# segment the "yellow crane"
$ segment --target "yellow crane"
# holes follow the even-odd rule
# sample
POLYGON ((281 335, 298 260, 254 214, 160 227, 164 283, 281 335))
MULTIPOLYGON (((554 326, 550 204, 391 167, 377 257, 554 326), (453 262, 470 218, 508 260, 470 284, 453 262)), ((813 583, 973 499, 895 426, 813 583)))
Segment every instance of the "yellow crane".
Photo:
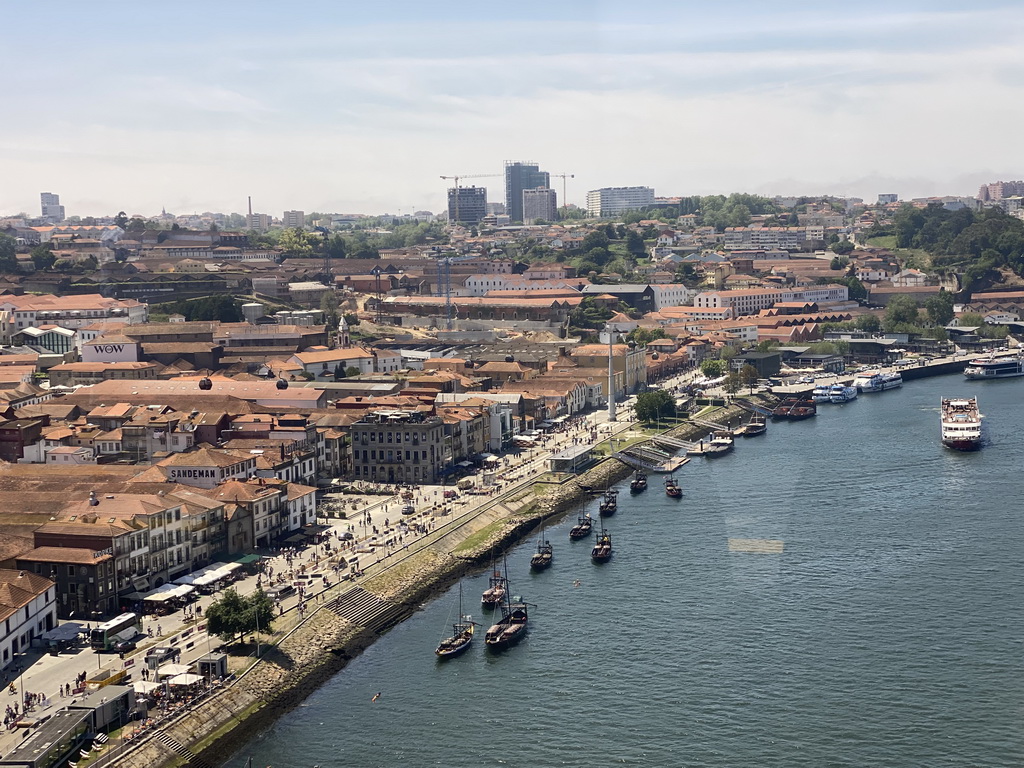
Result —
POLYGON ((460 222, 459 211, 460 196, 458 192, 460 179, 492 178, 504 176, 501 174, 464 174, 462 175, 441 175, 440 178, 446 180, 453 180, 456 192, 455 199, 455 223, 460 222))

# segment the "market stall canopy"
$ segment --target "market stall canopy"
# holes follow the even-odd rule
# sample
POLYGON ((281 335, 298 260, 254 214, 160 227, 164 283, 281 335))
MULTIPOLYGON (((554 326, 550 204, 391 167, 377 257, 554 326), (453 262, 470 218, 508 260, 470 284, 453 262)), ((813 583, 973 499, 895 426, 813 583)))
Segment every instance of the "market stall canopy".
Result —
POLYGON ((170 686, 190 686, 201 682, 205 679, 199 675, 188 673, 181 673, 171 678, 168 682, 170 686))
POLYGON ((190 672, 191 668, 190 665, 169 663, 160 666, 157 671, 157 675, 161 678, 172 677, 190 672))
POLYGON ((143 598, 144 601, 155 602, 163 602, 173 599, 182 597, 193 592, 194 588, 188 585, 166 584, 152 591, 143 598))
POLYGON ((161 683, 140 680, 133 683, 133 687, 136 692, 145 695, 157 689, 161 688, 161 683))

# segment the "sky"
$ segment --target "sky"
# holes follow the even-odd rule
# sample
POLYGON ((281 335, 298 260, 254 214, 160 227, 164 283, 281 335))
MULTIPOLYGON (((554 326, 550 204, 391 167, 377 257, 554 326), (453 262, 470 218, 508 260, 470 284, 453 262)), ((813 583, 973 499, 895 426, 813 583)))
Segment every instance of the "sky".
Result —
MULTIPOLYGON (((1024 119, 1024 5, 1017 0, 815 2, 519 0, 515 3, 299 0, 289 3, 177 0, 173 3, 67 0, 34 3, 0 0, 0 215, 39 211, 39 192, 58 192, 69 216, 242 211, 251 194, 254 211, 280 216, 285 209, 370 214, 443 210, 447 185, 440 175, 495 174, 464 183, 487 186, 489 201, 504 201, 503 162, 532 160, 551 173, 566 173, 567 202, 584 205, 586 190, 609 186, 653 186, 657 195, 752 193, 853 195, 873 201, 879 193, 896 192, 904 199, 930 195, 974 195, 982 182, 1024 178, 1024 150, 1016 134, 1024 119)), ((562 205, 564 180, 551 179, 562 205)))

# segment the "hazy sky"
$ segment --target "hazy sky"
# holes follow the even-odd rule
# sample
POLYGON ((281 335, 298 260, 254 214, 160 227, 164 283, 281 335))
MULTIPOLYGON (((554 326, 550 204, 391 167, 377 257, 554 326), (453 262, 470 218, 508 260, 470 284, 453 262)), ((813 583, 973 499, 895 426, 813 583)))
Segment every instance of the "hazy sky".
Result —
MULTIPOLYGON (((569 172, 568 201, 583 204, 586 189, 622 185, 652 185, 658 195, 726 193, 878 195, 974 194, 981 182, 1024 177, 1019 128, 1024 122, 1024 5, 1019 0, 806 2, 517 0, 513 3, 310 0, 286 3, 177 0, 163 3, 85 0, 38 2, 1 1, 0 213, 39 212, 39 191, 58 192, 70 215, 171 212, 242 211, 250 194, 256 211, 279 215, 285 209, 375 213, 443 209, 446 184, 438 175, 501 173, 504 160, 531 160, 552 173, 569 172)), ((503 181, 495 178, 468 182, 488 186, 490 201, 503 201, 503 181)))

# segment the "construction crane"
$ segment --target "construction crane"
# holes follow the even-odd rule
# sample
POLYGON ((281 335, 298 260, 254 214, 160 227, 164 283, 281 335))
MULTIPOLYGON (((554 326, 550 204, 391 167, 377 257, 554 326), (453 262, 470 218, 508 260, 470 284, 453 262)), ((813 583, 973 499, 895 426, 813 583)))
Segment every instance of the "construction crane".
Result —
POLYGON ((442 255, 442 249, 436 245, 433 249, 437 259, 437 295, 445 297, 445 330, 452 330, 455 308, 452 302, 450 264, 474 260, 480 257, 473 255, 458 256, 442 255))
POLYGON ((554 173, 549 176, 556 178, 561 178, 563 181, 563 207, 567 206, 567 195, 566 193, 567 185, 566 178, 574 178, 574 174, 568 173, 554 173))
POLYGON ((470 175, 453 175, 451 176, 441 175, 440 178, 446 180, 453 180, 456 192, 455 199, 455 223, 460 222, 459 214, 460 196, 458 190, 460 189, 459 184, 459 179, 491 178, 504 176, 502 174, 474 174, 470 175))

